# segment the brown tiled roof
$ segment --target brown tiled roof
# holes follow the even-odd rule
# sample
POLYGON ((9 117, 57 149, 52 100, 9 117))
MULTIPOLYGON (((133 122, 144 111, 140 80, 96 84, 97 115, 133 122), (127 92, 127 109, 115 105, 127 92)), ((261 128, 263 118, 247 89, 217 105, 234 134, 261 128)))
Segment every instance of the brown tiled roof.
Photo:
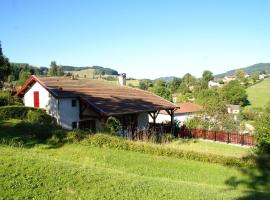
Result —
MULTIPOLYGON (((178 108, 177 111, 176 109, 174 113, 177 114, 177 113, 181 114, 186 113, 193 113, 198 112, 202 110, 202 106, 199 105, 194 103, 188 102, 184 103, 179 103, 175 105, 179 105, 177 106, 181 108, 178 108)), ((159 113, 166 114, 168 113, 166 111, 162 111, 159 113)))
MULTIPOLYGON (((173 109, 178 106, 152 93, 145 91, 124 86, 119 86, 113 83, 107 81, 88 79, 79 79, 73 80, 69 77, 41 77, 31 76, 30 80, 31 79, 38 82, 42 85, 54 95, 61 98, 70 97, 79 97, 88 103, 97 110, 109 116, 112 115, 118 115, 132 113, 136 113, 150 111, 154 111, 160 109, 173 109)), ((23 93, 24 88, 32 81, 28 80, 21 90, 17 94, 23 93)))

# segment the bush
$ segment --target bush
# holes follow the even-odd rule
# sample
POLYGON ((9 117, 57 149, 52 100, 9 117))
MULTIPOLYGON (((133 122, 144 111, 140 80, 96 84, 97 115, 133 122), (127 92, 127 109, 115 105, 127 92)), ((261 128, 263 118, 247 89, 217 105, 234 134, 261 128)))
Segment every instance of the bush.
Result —
POLYGON ((242 159, 217 155, 202 153, 185 150, 175 149, 167 147, 161 146, 163 145, 152 144, 140 142, 129 141, 119 137, 111 136, 103 134, 97 134, 90 136, 81 143, 92 146, 110 148, 122 150, 127 150, 144 153, 147 153, 160 156, 167 156, 185 159, 195 160, 205 162, 217 163, 230 166, 253 166, 255 162, 251 159, 246 158, 246 159, 242 158, 242 159))
POLYGON ((175 138, 175 136, 171 134, 167 134, 169 133, 165 134, 162 134, 161 137, 161 143, 168 143, 172 142, 175 138))
POLYGON ((70 131, 65 135, 64 140, 64 142, 71 143, 75 143, 80 141, 86 138, 89 134, 90 133, 85 131, 79 130, 72 130, 74 131, 70 131))
POLYGON ((22 103, 20 99, 19 98, 15 96, 10 96, 12 95, 8 92, 2 91, 0 91, 0 106, 16 105, 22 105, 22 103))
POLYGON ((250 107, 252 108, 247 108, 243 110, 241 114, 244 120, 256 120, 263 111, 263 109, 261 108, 254 108, 250 107))
POLYGON ((11 98, 10 93, 6 92, 0 92, 0 106, 5 106, 9 105, 9 101, 11 101, 9 99, 11 98))
POLYGON ((256 145, 259 152, 259 153, 266 154, 270 155, 270 117, 270 112, 265 112, 256 120, 255 129, 255 133, 256 145))
POLYGON ((55 118, 54 118, 49 115, 43 110, 29 110, 26 117, 27 117, 27 121, 30 123, 37 123, 41 125, 51 125, 55 126, 56 125, 56 121, 55 118))
POLYGON ((119 131, 121 130, 121 124, 119 120, 117 118, 113 117, 109 117, 105 125, 105 132, 109 132, 110 133, 113 135, 119 135, 119 131))
POLYGON ((27 113, 31 110, 35 110, 34 108, 22 106, 1 106, 0 109, 0 120, 13 119, 25 119, 27 115, 27 113))

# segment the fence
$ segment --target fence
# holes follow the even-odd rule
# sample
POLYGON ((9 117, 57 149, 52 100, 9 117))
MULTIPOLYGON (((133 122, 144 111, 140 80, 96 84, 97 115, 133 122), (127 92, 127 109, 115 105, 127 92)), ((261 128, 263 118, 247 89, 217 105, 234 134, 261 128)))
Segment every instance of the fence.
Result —
POLYGON ((211 140, 223 142, 230 143, 245 145, 254 145, 255 141, 254 136, 252 135, 247 134, 243 134, 236 132, 231 132, 215 131, 200 129, 181 129, 177 134, 178 137, 184 138, 189 137, 194 138, 198 138, 211 140))

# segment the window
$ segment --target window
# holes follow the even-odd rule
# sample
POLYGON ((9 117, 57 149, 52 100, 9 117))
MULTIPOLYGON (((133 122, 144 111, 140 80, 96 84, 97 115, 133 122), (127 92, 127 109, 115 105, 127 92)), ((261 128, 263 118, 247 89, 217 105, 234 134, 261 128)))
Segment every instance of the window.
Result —
POLYGON ((77 122, 72 122, 72 129, 77 129, 77 122))
POLYGON ((72 107, 76 107, 76 105, 77 101, 76 100, 72 100, 72 107))

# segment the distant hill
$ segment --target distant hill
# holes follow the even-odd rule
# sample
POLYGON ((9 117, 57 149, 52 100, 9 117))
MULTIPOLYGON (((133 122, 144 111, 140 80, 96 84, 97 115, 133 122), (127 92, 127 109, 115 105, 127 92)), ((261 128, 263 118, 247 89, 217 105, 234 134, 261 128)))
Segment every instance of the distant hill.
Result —
POLYGON ((111 75, 118 75, 118 71, 115 70, 110 68, 106 68, 99 66, 90 66, 92 67, 88 66, 83 67, 69 66, 64 66, 66 65, 62 66, 65 72, 80 71, 84 70, 95 71, 96 74, 111 75))
POLYGON ((228 71, 224 73, 216 75, 217 78, 221 78, 225 76, 229 76, 234 75, 236 74, 237 70, 243 70, 248 74, 254 74, 258 73, 258 74, 263 71, 268 71, 266 72, 270 73, 270 63, 260 63, 256 64, 243 68, 236 69, 228 71))
POLYGON ((162 80, 166 82, 166 83, 170 82, 174 79, 178 77, 172 76, 169 76, 165 77, 160 77, 154 80, 162 80))

